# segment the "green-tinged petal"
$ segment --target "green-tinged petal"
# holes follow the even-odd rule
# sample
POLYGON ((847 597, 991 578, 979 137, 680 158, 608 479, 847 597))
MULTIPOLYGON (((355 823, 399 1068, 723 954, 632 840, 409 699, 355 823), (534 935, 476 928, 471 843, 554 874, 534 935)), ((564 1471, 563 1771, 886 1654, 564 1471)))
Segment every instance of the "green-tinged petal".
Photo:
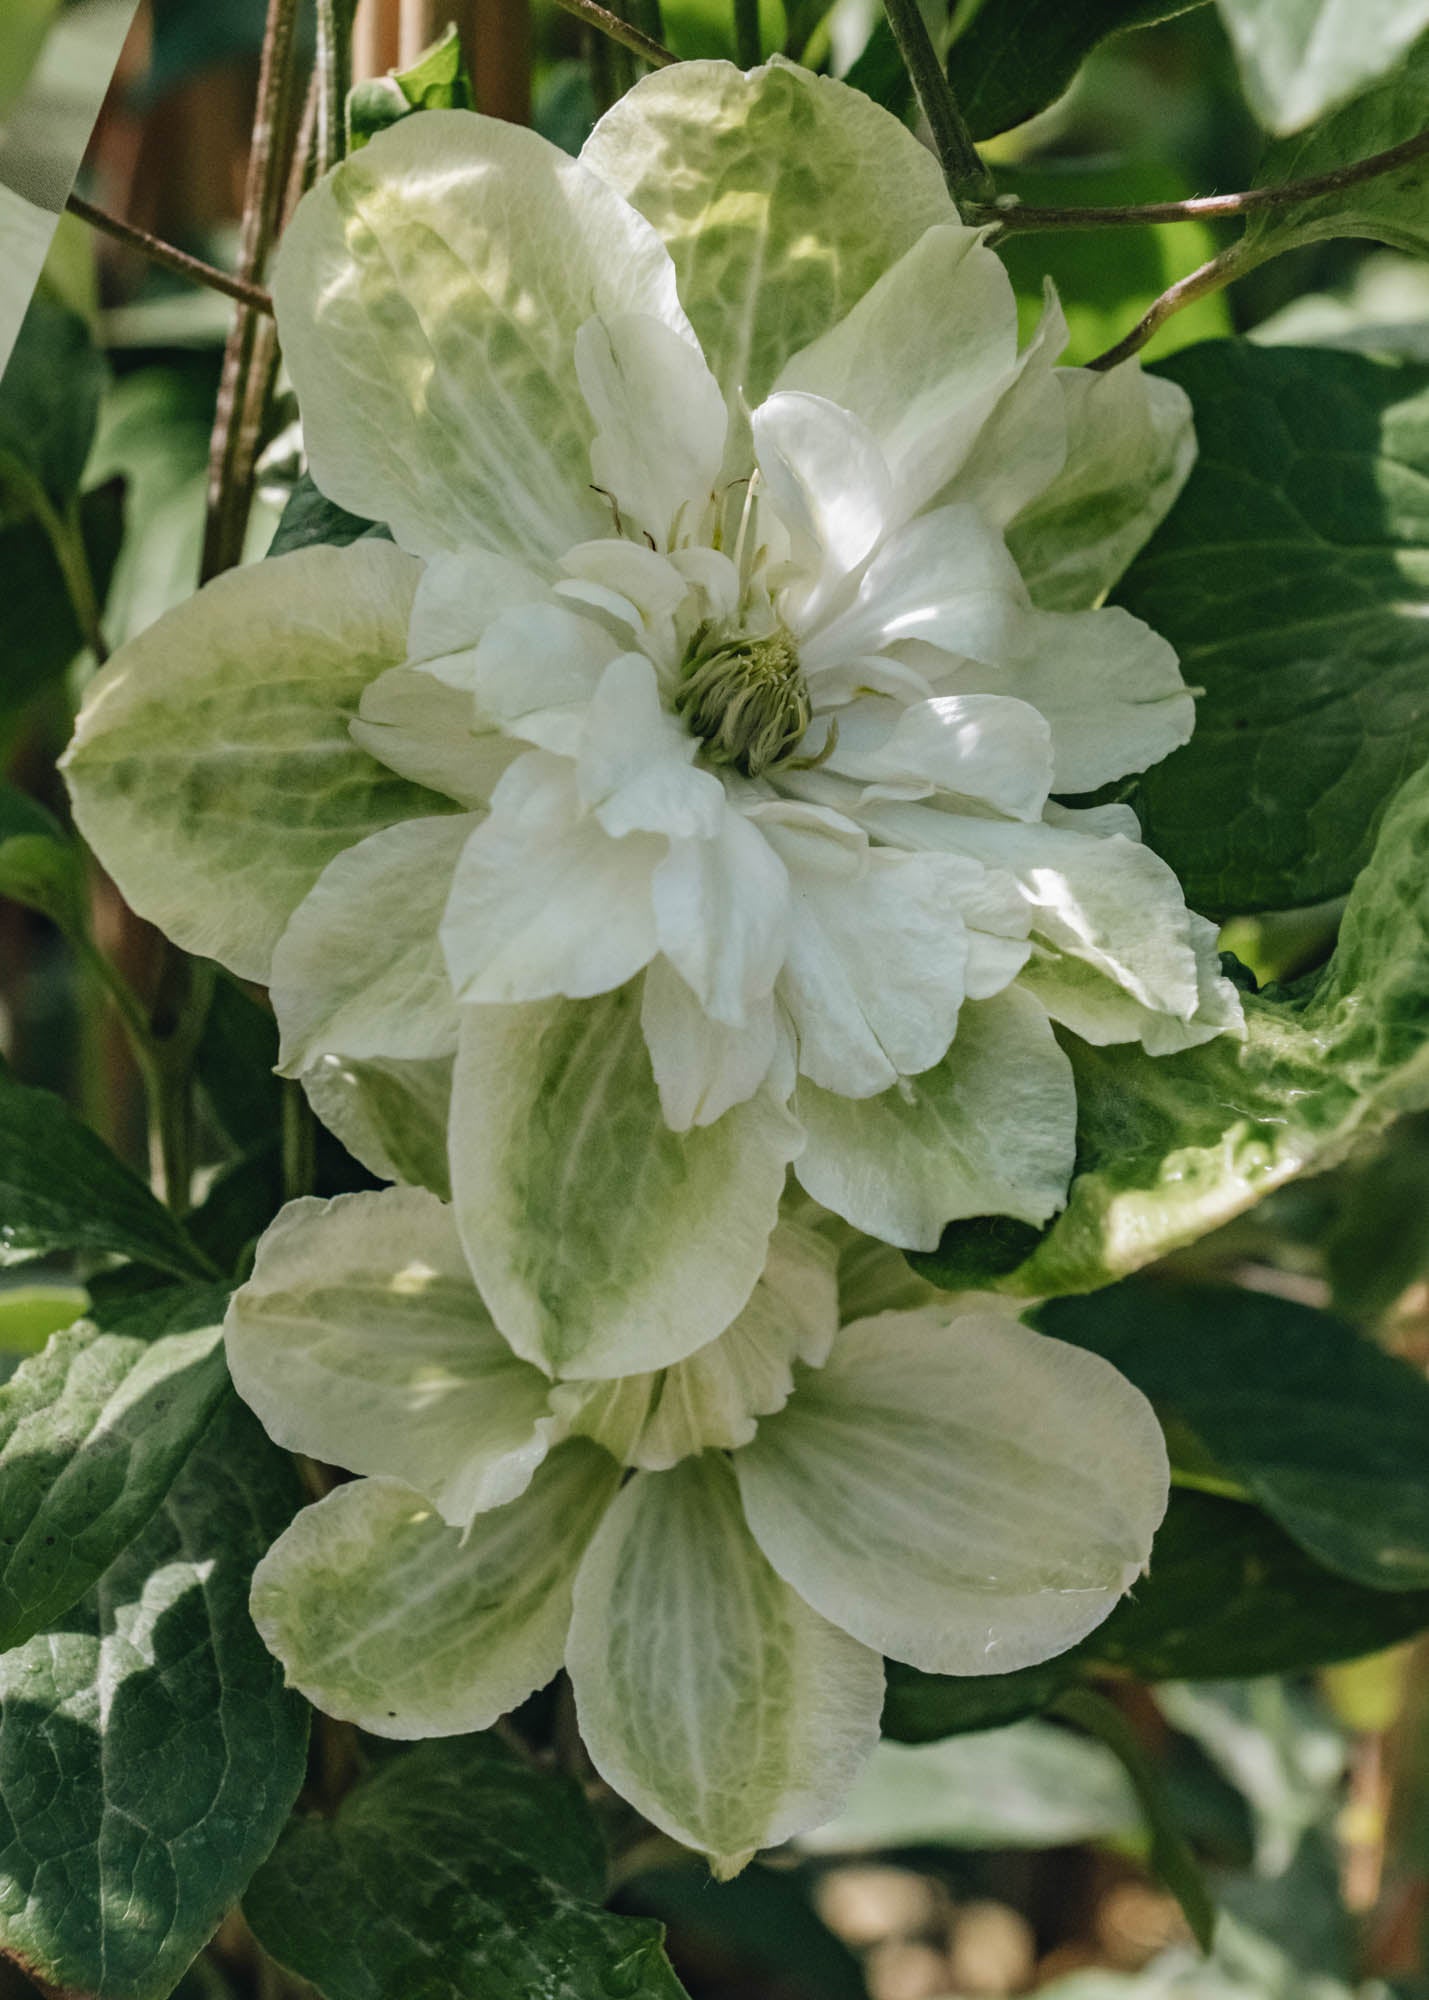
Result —
POLYGON ((1001 259, 982 244, 980 231, 947 223, 927 230, 836 325, 786 363, 776 386, 821 396, 860 419, 879 445, 893 481, 893 527, 911 517, 948 483, 965 459, 981 427, 1012 378, 1017 360, 1017 311, 1010 280, 1001 259))
POLYGON ((414 1060, 381 1058, 359 1061, 326 1055, 299 1080, 316 1115, 358 1161, 381 1179, 400 1181, 428 1189, 444 1201, 451 1198, 446 1141, 453 1067, 451 1057, 414 1060))
POLYGON ((281 1033, 280 1066, 284 1074, 298 1076, 328 1055, 422 1059, 454 1054, 460 1019, 438 933, 458 856, 480 819, 465 814, 407 821, 378 833, 335 857, 299 906, 273 952, 270 992, 281 1033))
POLYGON ((1044 313, 1032 338, 1019 357, 1015 374, 978 434, 966 458, 938 499, 944 503, 971 503, 994 525, 1003 529, 1062 473, 1067 455, 1066 401, 1054 365, 1068 340, 1066 320, 1050 280, 1045 287, 1044 313))
POLYGON ((387 543, 371 539, 345 548, 315 547, 222 576, 121 649, 90 689, 65 761, 77 824, 130 905, 193 953, 218 959, 243 977, 266 981, 273 946, 292 912, 333 856, 383 826, 444 810, 451 803, 399 777, 353 742, 348 723, 366 686, 404 657, 407 625, 419 565, 387 543))
POLYGON ((561 1383, 551 1391, 551 1406, 578 1433, 590 1436, 626 1463, 661 1471, 707 1448, 734 1449, 753 1438, 757 1419, 782 1407, 793 1390, 795 1361, 817 1366, 826 1358, 840 1319, 834 1244, 809 1228, 785 1222, 773 1233, 765 1267, 747 1305, 728 1330, 684 1361, 662 1371, 597 1384, 561 1383))
POLYGON ((426 1496, 444 1519, 463 1527, 479 1511, 503 1505, 524 1490, 547 1451, 552 1432, 545 1377, 513 1355, 492 1324, 467 1269, 450 1210, 422 1189, 394 1189, 289 1203, 259 1242, 254 1272, 233 1298, 225 1332, 233 1382, 277 1443, 355 1472, 391 1475, 426 1496))
POLYGON ((986 1308, 953 1314, 947 1306, 866 1319, 842 1330, 826 1367, 802 1375, 795 1395, 734 1461, 751 1529, 776 1570, 815 1608, 871 1647, 928 1671, 968 1675, 1013 1670, 1061 1653, 1101 1623, 1144 1567, 1167 1501, 1169 1474, 1162 1434, 1149 1402, 1108 1363, 1020 1326, 1009 1312, 986 1308))
POLYGON ((609 512, 591 489, 589 449, 595 426, 577 382, 573 352, 578 328, 595 314, 645 313, 687 333, 670 262, 656 235, 608 186, 535 133, 471 113, 437 110, 393 125, 311 190, 285 233, 273 277, 282 348, 298 393, 314 478, 327 496, 366 518, 387 521, 402 544, 424 554, 468 544, 522 558, 553 557, 606 526, 609 512))
POLYGON ((1066 410, 1067 454, 1064 470, 1008 527, 1008 541, 1036 602, 1048 610, 1073 611, 1097 606, 1165 516, 1188 478, 1197 451, 1190 399, 1177 383, 1143 374, 1135 358, 1104 374, 1074 368, 1055 371, 1066 410))
POLYGON ((880 1658, 821 1618, 779 1580, 748 1534, 728 1460, 707 1453, 663 1474, 640 1474, 624 1489, 602 1523, 577 1577, 567 1656, 583 1739, 601 1775, 658 1827, 708 1855, 721 1878, 737 1872, 754 1853, 818 1824, 837 1810, 876 1743, 884 1682, 880 1658))
POLYGON ((346 1484, 300 1514, 255 1570, 250 1608, 262 1638, 284 1665, 287 1681, 325 1711, 381 1737, 414 1738, 462 1734, 488 1726, 548 1681, 560 1667, 569 1622, 572 1578, 622 1475, 613 1458, 581 1439, 554 1451, 521 1498, 477 1518, 468 1534, 446 1524, 421 1495, 395 1479, 369 1478, 346 1484))
POLYGON ((494 729, 479 727, 471 693, 410 665, 391 668, 365 689, 350 730, 355 741, 390 768, 465 805, 484 806, 519 747, 494 729))
POLYGON ((1085 958, 1055 949, 1038 948, 1024 970, 1020 983, 1040 1000, 1051 1018, 1094 1046, 1136 1041, 1153 1056, 1166 1056, 1228 1034, 1240 1036, 1245 1032, 1243 1005, 1236 987, 1221 971, 1217 925, 1192 913, 1188 917, 1188 932, 1195 958, 1198 992, 1196 1008, 1187 1020, 1149 1006, 1085 958))
POLYGON ((947 1221, 977 1216, 1008 1215, 1041 1224, 1064 1202, 1073 1166, 1076 1104, 1071 1068, 1037 999, 1015 988, 988 1000, 964 1004, 951 1048, 939 1064, 872 1099, 852 1100, 801 1081, 795 1105, 807 1139, 795 1171, 808 1194, 858 1228, 905 1248, 935 1249, 947 1221))
POLYGON ((763 1266, 788 1163, 799 1146, 795 1123, 765 1093, 731 1110, 715 1124, 677 1135, 666 1126, 641 1031, 639 988, 630 986, 591 1002, 465 1009, 454 1085, 451 1149, 454 1196, 463 1242, 478 1284, 500 1329, 518 1353, 556 1375, 598 1378, 637 1373, 681 1360, 723 1331, 746 1303, 763 1266))
POLYGON ((787 359, 836 324, 930 224, 958 222, 935 160, 893 116, 860 93, 777 59, 746 74, 723 62, 685 62, 644 78, 601 119, 580 157, 651 221, 674 257, 681 296, 711 368, 729 400, 740 390, 752 406, 767 394, 787 359))

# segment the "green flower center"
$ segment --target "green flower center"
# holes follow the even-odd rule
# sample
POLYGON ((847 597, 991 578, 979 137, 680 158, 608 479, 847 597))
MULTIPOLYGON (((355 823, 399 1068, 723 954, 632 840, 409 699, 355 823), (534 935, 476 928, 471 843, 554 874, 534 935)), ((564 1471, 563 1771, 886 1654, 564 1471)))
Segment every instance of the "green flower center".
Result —
POLYGON ((781 627, 766 637, 721 646, 713 654, 693 656, 674 698, 674 707, 704 744, 710 761, 734 766, 752 778, 789 759, 806 732, 812 716, 812 704, 792 637, 781 627))

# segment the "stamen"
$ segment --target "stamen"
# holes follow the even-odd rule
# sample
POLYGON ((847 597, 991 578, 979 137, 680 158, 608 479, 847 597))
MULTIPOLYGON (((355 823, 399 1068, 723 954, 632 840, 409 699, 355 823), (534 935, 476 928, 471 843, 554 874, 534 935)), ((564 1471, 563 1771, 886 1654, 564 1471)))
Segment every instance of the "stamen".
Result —
MULTIPOLYGON (((781 628, 766 637, 723 646, 706 658, 693 658, 674 697, 674 706, 704 743, 706 756, 714 763, 732 765, 752 778, 788 760, 810 725, 812 704, 791 636, 781 628)), ((815 761, 822 761, 832 748, 831 742, 815 761)))

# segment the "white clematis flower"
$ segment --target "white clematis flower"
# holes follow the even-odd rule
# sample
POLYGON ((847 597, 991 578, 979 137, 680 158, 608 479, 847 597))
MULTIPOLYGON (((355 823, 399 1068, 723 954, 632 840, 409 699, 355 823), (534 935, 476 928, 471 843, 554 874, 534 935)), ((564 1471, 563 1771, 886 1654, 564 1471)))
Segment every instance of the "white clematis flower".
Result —
POLYGON ((1074 1085, 1052 1027, 1168 1053, 1241 1025, 1213 940, 1124 808, 1072 811, 1055 802, 1151 764, 1188 738, 1194 713, 1169 646, 1101 596, 1179 489, 1193 451, 1184 396, 1128 367, 1101 381, 1051 366, 1065 334, 1054 301, 1032 346, 1018 353, 1013 292, 998 257, 958 219, 931 158, 892 117, 842 86, 779 63, 748 74, 691 63, 646 79, 602 121, 578 163, 528 133, 465 113, 423 114, 387 131, 308 195, 282 243, 274 299, 318 485, 396 538, 296 554, 214 586, 119 656, 86 707, 69 765, 79 821, 137 909, 273 989, 284 1062, 351 1147, 380 1170, 447 1184, 413 1134, 452 1062, 450 1183, 469 1260, 504 1334, 529 1361, 584 1379, 679 1362, 728 1324, 756 1282, 789 1164, 818 1202, 902 1247, 932 1248, 950 1219, 995 1213, 1043 1224, 1064 1201, 1073 1161, 1074 1085))
POLYGON ((661 1829, 708 1854, 720 1874, 836 1813, 878 1738, 884 1654, 940 1674, 1008 1671, 1064 1651, 1101 1623, 1146 1563, 1169 1490, 1165 1444, 1146 1399, 1100 1357, 1030 1332, 1000 1300, 942 1298, 901 1270, 877 1311, 884 1273, 855 1247, 850 1274, 861 1316, 841 1325, 833 1243, 805 1225, 782 1222, 749 1303, 732 1328, 674 1368, 619 1381, 559 1384, 510 1353, 472 1287, 450 1210, 420 1189, 290 1204, 268 1231, 227 1322, 232 1377, 276 1441, 364 1475, 299 1514, 254 1574, 253 1617, 293 1683, 324 1710, 386 1737, 441 1736, 485 1727, 567 1666, 585 1744, 604 1777, 661 1829))

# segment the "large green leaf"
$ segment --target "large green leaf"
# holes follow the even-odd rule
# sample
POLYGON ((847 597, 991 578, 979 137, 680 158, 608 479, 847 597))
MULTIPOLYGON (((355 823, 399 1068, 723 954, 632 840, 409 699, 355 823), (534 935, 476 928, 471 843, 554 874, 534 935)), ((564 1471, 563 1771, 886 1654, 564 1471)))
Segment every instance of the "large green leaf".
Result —
POLYGON ((107 369, 84 320, 42 292, 32 299, 19 336, 0 377, 0 509, 14 516, 31 513, 37 499, 62 513, 77 492, 95 430, 107 369))
POLYGON ((1389 1592, 1368 1589, 1333 1574, 1315 1562, 1257 1507, 1178 1489, 1158 1535, 1148 1575, 1090 1638, 1059 1658, 1009 1675, 959 1678, 927 1675, 890 1661, 883 1724, 885 1734, 906 1742, 922 1742, 965 1731, 994 1727, 1046 1708, 1067 1688, 1107 1670, 1151 1681, 1246 1678, 1298 1672, 1381 1649, 1429 1627, 1429 1591, 1389 1592))
POLYGON ((1247 95, 1261 123, 1274 133, 1296 132, 1333 106, 1353 97, 1391 68, 1429 23, 1429 0, 1217 0, 1237 55, 1247 95))
POLYGON ((251 1625, 246 1603, 252 1564, 284 1525, 297 1499, 295 1475, 236 1399, 224 1406, 149 1525, 76 1608, 0 1662, 0 1950, 48 1984, 105 2000, 163 2000, 270 1848, 295 1799, 304 1774, 307 1719, 251 1625))
POLYGON ((1330 1568, 1374 1589, 1429 1589, 1429 1384, 1422 1374, 1325 1313, 1261 1292, 1224 1288, 1127 1285, 1086 1297, 1052 1301, 1039 1318, 1044 1331, 1106 1357, 1152 1400, 1162 1417, 1187 1425, 1226 1473, 1249 1489, 1261 1505, 1311 1554, 1330 1568))
POLYGON ((578 1790, 564 1778, 521 1762, 496 1739, 478 1734, 426 1745, 384 1760, 344 1801, 334 1818, 295 1820, 243 1898, 246 1916, 267 1951, 336 2000, 584 2000, 603 1994, 626 2000, 681 2000, 682 1991, 661 1950, 659 1927, 646 1920, 607 1915, 602 1909, 605 1863, 598 1831, 578 1790))
POLYGON ((213 1413, 226 1381, 220 1341, 226 1292, 220 1287, 185 1288, 179 1329, 150 1340, 141 1332, 106 1332, 87 1320, 57 1334, 0 1389, 0 1518, 6 1526, 0 1545, 0 1650, 20 1644, 70 1609, 152 1517, 213 1413))
POLYGON ((1093 1290, 1214 1229, 1299 1172, 1333 1163, 1358 1138, 1429 1095, 1429 882, 1421 860, 1429 837, 1428 768, 1403 786, 1384 822, 1373 859, 1348 902, 1336 951, 1320 977, 1291 993, 1245 995, 1246 1040, 1219 1039, 1178 1055, 1155 1059, 1130 1046, 1095 1048, 1069 1040, 1078 1096, 1077 1169, 1065 1211, 1040 1239, 1008 1222, 947 1230, 938 1251, 913 1261, 949 1288, 988 1284, 1029 1296, 1093 1290))
MULTIPOLYGON (((1328 237, 1364 236, 1421 256, 1429 252, 1429 156, 1421 154, 1393 172, 1357 181, 1305 202, 1264 210, 1251 217, 1245 236, 1246 249, 1269 254, 1328 237)), ((1294 138, 1271 145, 1259 175, 1266 185, 1302 181, 1390 149, 1422 131, 1429 94, 1429 39, 1428 35, 1413 48, 1405 61, 1378 85, 1294 138)), ((1429 22, 1429 8, 1417 5, 1421 17, 1429 22)))
POLYGON ((0 1065, 0 1264, 57 1248, 114 1253, 182 1277, 206 1276, 203 1261, 181 1228, 129 1169, 50 1092, 23 1085, 0 1065))
POLYGON ((1062 94, 1091 50, 1109 35, 1157 22, 1189 10, 1199 0, 984 0, 949 52, 948 71, 975 139, 992 136, 1026 120, 1062 94))
MULTIPOLYGON (((64 672, 87 642, 51 534, 39 520, 25 517, 0 531, 0 716, 20 708, 64 672)), ((84 494, 73 511, 73 529, 67 549, 77 561, 81 550, 96 604, 104 606, 124 536, 126 512, 125 493, 120 482, 111 479, 84 494)))
POLYGON ((1194 737, 1140 780, 1131 797, 1149 843, 1178 870, 1192 906, 1216 915, 1305 905, 1343 892, 1368 857, 1378 819, 1395 788, 1429 752, 1429 371, 1322 349, 1262 348, 1217 341, 1177 354, 1162 370, 1191 394, 1201 451, 1180 500, 1121 582, 1117 598, 1173 643, 1188 683, 1201 689, 1194 737))

